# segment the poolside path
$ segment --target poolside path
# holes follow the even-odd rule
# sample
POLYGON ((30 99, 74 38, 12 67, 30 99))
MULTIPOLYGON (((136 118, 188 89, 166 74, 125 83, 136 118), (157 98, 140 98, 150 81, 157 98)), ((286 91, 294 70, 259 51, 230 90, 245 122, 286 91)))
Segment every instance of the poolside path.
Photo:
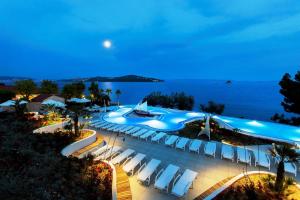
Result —
POLYGON ((222 186, 233 177, 228 177, 217 183, 208 189, 197 197, 196 196, 195 200, 203 200, 211 194, 216 190, 222 186))
POLYGON ((132 198, 131 190, 130 185, 129 179, 127 175, 123 170, 122 167, 118 166, 116 167, 117 181, 117 199, 120 200, 131 200, 132 198))

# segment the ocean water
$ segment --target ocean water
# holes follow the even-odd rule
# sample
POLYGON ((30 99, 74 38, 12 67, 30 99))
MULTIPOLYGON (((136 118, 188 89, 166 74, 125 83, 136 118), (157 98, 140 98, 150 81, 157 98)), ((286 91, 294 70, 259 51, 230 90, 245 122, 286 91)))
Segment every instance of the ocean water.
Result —
MULTIPOLYGON (((284 112, 280 104, 283 98, 279 92, 280 87, 276 81, 263 81, 259 82, 247 81, 234 81, 230 84, 226 84, 226 81, 202 80, 193 80, 189 79, 187 80, 167 80, 164 82, 139 83, 131 82, 127 83, 123 82, 111 82, 99 83, 99 87, 105 90, 108 88, 113 90, 111 97, 113 101, 116 101, 116 95, 113 93, 118 89, 120 89, 122 93, 120 97, 120 102, 123 104, 135 104, 142 100, 147 95, 155 91, 160 91, 163 93, 181 92, 182 91, 189 95, 193 96, 195 101, 194 110, 199 112, 199 105, 204 103, 204 104, 211 100, 216 101, 214 102, 225 104, 225 109, 223 115, 237 117, 243 117, 251 119, 264 120, 268 121, 275 112, 282 113, 284 112)), ((59 83, 59 86, 62 87, 64 83, 59 83)), ((90 83, 86 83, 87 89, 90 83)))

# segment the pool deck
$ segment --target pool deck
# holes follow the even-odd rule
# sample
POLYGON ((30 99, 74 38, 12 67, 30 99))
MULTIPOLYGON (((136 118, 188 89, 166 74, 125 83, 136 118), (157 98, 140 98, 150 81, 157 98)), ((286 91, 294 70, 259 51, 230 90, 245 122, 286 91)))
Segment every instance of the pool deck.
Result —
MULTIPOLYGON (((164 168, 169 164, 173 164, 180 167, 181 172, 188 169, 198 172, 198 177, 195 181, 192 189, 185 195, 184 199, 193 199, 195 198, 217 183, 225 179, 242 173, 245 169, 245 164, 233 162, 228 160, 220 160, 221 144, 217 144, 216 158, 205 156, 203 152, 203 143, 200 149, 200 154, 192 153, 165 146, 164 144, 151 143, 150 141, 145 141, 120 134, 120 136, 126 137, 124 142, 122 137, 117 137, 115 144, 123 148, 123 150, 129 148, 133 149, 138 153, 142 153, 146 155, 147 162, 148 161, 153 158, 161 160, 162 164, 159 169, 164 168)), ((129 178, 131 187, 132 197, 134 199, 152 200, 153 199, 159 200, 178 199, 170 193, 161 192, 153 187, 153 181, 155 176, 151 178, 151 182, 150 186, 145 186, 139 183, 136 178, 136 174, 129 178)), ((105 131, 96 131, 102 135, 107 142, 110 140, 109 144, 112 145, 116 134, 105 131)), ((247 166, 248 171, 258 170, 269 171, 265 168, 261 167, 247 166)), ((275 172, 276 170, 273 159, 271 161, 271 171, 275 172)), ((295 181, 300 182, 300 178, 298 174, 295 181)), ((254 166, 253 158, 252 162, 254 166)))

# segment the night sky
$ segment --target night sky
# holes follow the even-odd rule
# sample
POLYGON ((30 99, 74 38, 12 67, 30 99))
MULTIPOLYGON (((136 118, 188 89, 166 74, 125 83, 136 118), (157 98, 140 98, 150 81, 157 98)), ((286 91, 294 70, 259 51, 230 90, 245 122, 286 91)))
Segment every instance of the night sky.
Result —
POLYGON ((39 79, 44 78, 54 79, 78 77, 101 76, 115 76, 129 74, 142 75, 166 79, 181 78, 252 80, 278 80, 286 72, 295 73, 300 67, 300 0, 253 0, 249 1, 235 0, 123 0, 118 1, 110 0, 0 0, 0 76, 26 76, 39 79), (102 44, 105 40, 110 40, 112 44, 111 48, 104 48, 102 44))

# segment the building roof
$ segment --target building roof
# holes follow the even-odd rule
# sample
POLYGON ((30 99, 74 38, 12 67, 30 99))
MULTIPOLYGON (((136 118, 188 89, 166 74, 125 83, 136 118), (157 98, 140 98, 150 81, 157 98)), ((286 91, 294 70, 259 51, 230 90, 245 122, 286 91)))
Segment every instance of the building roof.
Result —
POLYGON ((4 85, 0 85, 0 90, 5 90, 12 91, 16 91, 16 88, 13 86, 4 85))
POLYGON ((32 99, 31 98, 31 102, 42 102, 52 96, 54 95, 51 94, 40 94, 38 95, 32 99))

